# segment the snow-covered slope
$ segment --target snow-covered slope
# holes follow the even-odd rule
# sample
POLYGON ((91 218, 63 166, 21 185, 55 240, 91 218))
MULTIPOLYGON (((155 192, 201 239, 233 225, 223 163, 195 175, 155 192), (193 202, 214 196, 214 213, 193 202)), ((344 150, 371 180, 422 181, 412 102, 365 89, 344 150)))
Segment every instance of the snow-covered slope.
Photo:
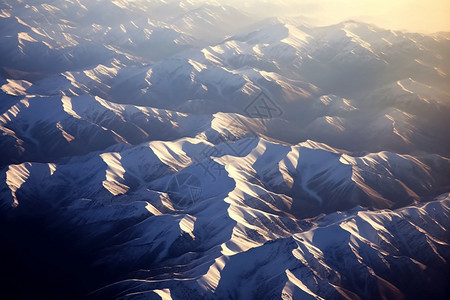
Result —
MULTIPOLYGON (((188 138, 171 142, 155 141, 124 149, 76 158, 60 164, 27 163, 6 167, 1 176, 4 186, 1 192, 1 211, 3 220, 25 219, 50 214, 58 217, 42 225, 51 228, 56 223, 70 236, 78 236, 72 246, 83 252, 95 248, 98 254, 93 262, 95 267, 122 276, 134 270, 151 268, 137 273, 147 279, 143 282, 132 280, 117 285, 127 291, 130 285, 137 291, 169 288, 174 295, 181 298, 186 289, 194 289, 195 297, 229 297, 230 293, 238 297, 255 297, 267 292, 265 285, 270 282, 270 293, 280 293, 281 289, 293 294, 312 291, 325 298, 340 292, 364 296, 364 289, 370 289, 373 297, 385 293, 410 293, 409 289, 390 281, 388 265, 404 262, 381 263, 390 257, 385 251, 407 251, 401 242, 397 247, 390 244, 398 243, 396 235, 410 234, 408 225, 400 234, 388 227, 403 219, 395 213, 397 222, 391 219, 390 212, 368 213, 367 218, 375 218, 374 228, 369 230, 358 214, 352 222, 330 215, 320 222, 307 219, 325 213, 345 210, 358 206, 374 209, 396 208, 432 197, 448 188, 450 161, 442 157, 429 155, 421 157, 404 156, 385 152, 356 157, 326 146, 309 142, 293 146, 271 143, 261 139, 242 139, 235 143, 225 142, 214 145, 204 140, 188 138), (343 253, 350 252, 342 261, 352 260, 351 251, 362 251, 355 256, 372 257, 379 250, 386 258, 364 270, 367 287, 363 288, 348 278, 353 267, 332 260, 341 254, 327 248, 333 241, 328 239, 337 234, 339 227, 344 233, 333 238, 343 253), (248 275, 236 275, 249 283, 239 283, 248 287, 233 290, 234 274, 241 272, 245 274, 277 253, 286 253, 280 258, 288 267, 278 274, 260 270, 261 282, 248 275), (349 234, 355 234, 364 243, 380 241, 384 238, 373 236, 379 228, 386 228, 376 234, 384 236, 389 232, 388 241, 367 250, 349 234), (297 264, 305 264, 319 279, 315 282, 294 271, 297 264), (240 270, 234 263, 254 252, 263 252, 253 257, 257 260, 240 270), (308 239, 311 245, 285 252, 285 245, 308 239), (323 251, 329 251, 329 262, 322 262, 323 251), (377 268, 381 274, 372 274, 371 268, 377 268), (354 244, 363 249, 351 250, 354 244), (321 280, 327 288, 321 288, 321 280)), ((443 242, 426 236, 422 238, 443 247, 442 253, 432 245, 425 256, 428 260, 416 262, 416 255, 407 262, 418 271, 430 263, 440 273, 438 260, 445 261, 448 257, 443 242)), ((448 209, 447 199, 445 210, 434 212, 443 220, 447 219, 448 209)), ((444 231, 445 222, 439 225, 428 221, 424 224, 444 231)), ((437 276, 424 271, 419 275, 425 278, 437 276)), ((438 219, 419 209, 426 218, 438 219)), ((417 235, 424 235, 424 230, 417 230, 417 235)), ((110 293, 108 288, 100 293, 110 293)))
POLYGON ((0 1, 0 228, 2 273, 10 275, 0 282, 0 298, 8 299, 11 290, 20 298, 174 299, 448 299, 449 260, 450 124, 450 41, 448 33, 427 35, 387 30, 368 24, 350 21, 324 27, 309 26, 304 17, 268 17, 262 13, 269 6, 271 16, 288 8, 288 1, 232 1, 88 0, 0 1))
MULTIPOLYGON (((400 298, 419 299, 425 297, 441 298, 446 292, 446 278, 449 270, 444 266, 450 256, 448 233, 444 227, 449 217, 449 199, 448 194, 424 205, 408 207, 394 211, 383 211, 373 212, 358 208, 342 213, 335 213, 318 218, 305 221, 302 232, 280 239, 263 243, 259 246, 242 253, 237 253, 222 245, 220 254, 204 276, 196 276, 195 272, 189 271, 189 265, 179 265, 173 269, 161 269, 160 272, 149 270, 143 270, 135 274, 134 279, 127 279, 98 291, 93 295, 99 298, 112 295, 125 299, 151 299, 151 295, 163 291, 175 299, 188 297, 199 298, 222 298, 245 299, 254 298, 275 299, 395 299, 400 298), (177 272, 176 278, 172 278, 170 272, 177 272)), ((246 248, 245 240, 238 244, 231 244, 236 248, 246 248)))

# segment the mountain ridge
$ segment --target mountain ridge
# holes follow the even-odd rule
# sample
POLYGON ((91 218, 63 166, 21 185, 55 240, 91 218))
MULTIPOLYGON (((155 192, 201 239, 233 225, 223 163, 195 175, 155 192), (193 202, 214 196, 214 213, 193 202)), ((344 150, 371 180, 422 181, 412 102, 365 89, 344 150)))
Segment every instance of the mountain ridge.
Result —
POLYGON ((0 4, 0 238, 5 241, 0 253, 8 278, 2 283, 0 298, 14 292, 18 298, 219 299, 384 299, 447 299, 449 271, 450 145, 448 138, 450 43, 447 33, 425 35, 384 29, 365 22, 347 21, 327 26, 309 26, 307 18, 273 17, 260 13, 264 7, 273 7, 272 15, 283 9, 263 0, 252 10, 249 2, 185 1, 83 1, 34 1, 0 4))

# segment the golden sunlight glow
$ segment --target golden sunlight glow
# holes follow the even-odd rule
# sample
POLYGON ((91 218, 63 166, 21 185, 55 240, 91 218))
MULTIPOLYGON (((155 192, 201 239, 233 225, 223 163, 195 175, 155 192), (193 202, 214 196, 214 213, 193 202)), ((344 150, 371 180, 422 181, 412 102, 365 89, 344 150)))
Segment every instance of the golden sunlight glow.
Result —
POLYGON ((396 30, 403 30, 428 33, 442 31, 450 31, 450 1, 446 0, 433 0, 429 1, 413 0, 343 0, 339 1, 331 0, 322 0, 316 1, 308 0, 306 1, 286 1, 290 7, 295 6, 295 10, 298 14, 302 14, 312 19, 315 24, 322 25, 327 25, 349 19, 371 23, 383 27, 396 30))

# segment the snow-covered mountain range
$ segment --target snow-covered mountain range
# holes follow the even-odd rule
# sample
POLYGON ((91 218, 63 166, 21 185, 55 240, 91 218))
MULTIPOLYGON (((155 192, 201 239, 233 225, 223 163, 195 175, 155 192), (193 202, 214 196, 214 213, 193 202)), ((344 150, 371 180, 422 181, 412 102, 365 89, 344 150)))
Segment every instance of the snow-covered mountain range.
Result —
MULTIPOLYGON (((428 35, 387 30, 370 24, 348 21, 325 27, 310 26, 305 17, 270 17, 260 12, 263 7, 272 7, 271 2, 233 1, 180 1, 32 0, 0 3, 0 215, 1 259, 5 269, 0 298, 8 299, 13 292, 17 298, 172 299, 443 299, 449 298, 450 220, 450 33, 428 35)), ((282 1, 272 9, 284 9, 282 1)))

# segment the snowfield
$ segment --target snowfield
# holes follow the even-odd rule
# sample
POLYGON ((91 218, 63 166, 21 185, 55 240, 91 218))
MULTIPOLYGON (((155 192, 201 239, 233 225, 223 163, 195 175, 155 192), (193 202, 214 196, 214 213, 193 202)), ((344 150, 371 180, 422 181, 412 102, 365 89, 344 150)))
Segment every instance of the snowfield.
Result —
MULTIPOLYGON (((104 299, 448 299, 450 295, 450 138, 450 36, 447 32, 428 35, 389 30, 352 20, 325 27, 308 26, 307 19, 281 16, 276 18, 255 13, 274 4, 262 0, 259 8, 247 1, 173 1, 40 0, 8 2, 0 0, 0 239, 0 255, 5 277, 0 283, 0 298, 9 299, 104 299)), ((289 4, 282 0, 280 10, 289 4)))

